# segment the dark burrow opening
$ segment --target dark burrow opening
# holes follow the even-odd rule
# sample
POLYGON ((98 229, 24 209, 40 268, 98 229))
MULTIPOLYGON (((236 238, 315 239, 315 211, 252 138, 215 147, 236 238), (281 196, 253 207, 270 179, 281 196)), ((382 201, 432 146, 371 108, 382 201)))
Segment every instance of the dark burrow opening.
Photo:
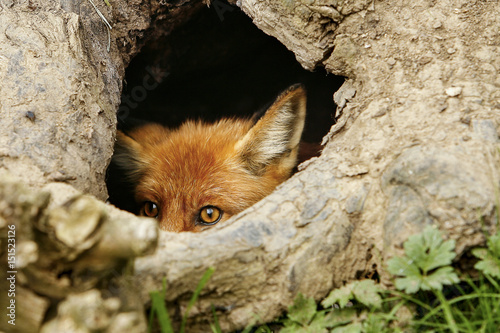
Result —
MULTIPOLYGON (((311 72, 302 68, 295 58, 294 54, 273 37, 267 35, 256 27, 248 17, 237 7, 225 7, 221 14, 220 8, 212 7, 201 10, 182 26, 169 35, 148 43, 128 66, 122 96, 122 103, 118 112, 118 129, 125 131, 148 122, 158 123, 174 128, 188 119, 201 119, 210 123, 224 117, 250 117, 257 112, 265 110, 283 90, 296 83, 302 83, 307 91, 307 118, 302 141, 318 144, 335 122, 335 106, 332 95, 343 84, 344 78, 328 74, 322 69, 311 72)), ((124 176, 112 164, 108 170, 107 182, 110 202, 120 208, 136 213, 130 186, 124 182, 124 176)))

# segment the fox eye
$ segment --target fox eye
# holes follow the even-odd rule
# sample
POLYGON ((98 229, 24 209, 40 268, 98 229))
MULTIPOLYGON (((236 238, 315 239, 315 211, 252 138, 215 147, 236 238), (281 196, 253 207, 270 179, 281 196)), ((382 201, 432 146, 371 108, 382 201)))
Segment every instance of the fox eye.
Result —
POLYGON ((141 216, 142 215, 155 218, 159 215, 158 214, 159 210, 157 204, 154 203, 150 201, 147 201, 142 204, 141 212, 141 216))
POLYGON ((200 210, 199 217, 199 222, 204 225, 212 225, 218 223, 221 218, 223 214, 222 210, 217 207, 213 206, 205 206, 200 210))

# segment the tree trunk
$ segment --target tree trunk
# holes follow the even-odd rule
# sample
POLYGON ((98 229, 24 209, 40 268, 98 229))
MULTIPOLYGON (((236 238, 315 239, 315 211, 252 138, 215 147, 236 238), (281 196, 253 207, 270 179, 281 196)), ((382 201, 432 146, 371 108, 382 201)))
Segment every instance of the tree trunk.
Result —
POLYGON ((111 156, 124 69, 145 43, 172 32, 204 6, 201 2, 111 1, 111 8, 102 1, 93 0, 112 26, 108 53, 108 31, 89 1, 1 2, 0 8, 0 72, 4 83, 0 88, 0 219, 2 260, 7 260, 8 227, 15 224, 17 272, 17 322, 27 326, 10 326, 2 319, 0 329, 53 332, 63 331, 66 324, 87 331, 138 331, 146 329, 141 306, 134 307, 134 287, 138 286, 143 304, 148 304, 150 291, 160 289, 166 277, 169 308, 173 312, 183 311, 203 272, 211 266, 216 269, 189 318, 189 332, 207 332, 213 303, 224 331, 242 328, 257 315, 263 321, 272 320, 288 307, 298 292, 320 299, 334 287, 377 271, 385 285, 392 283, 385 269, 385 260, 400 250, 405 238, 433 223, 457 241, 456 251, 459 255, 484 241, 483 230, 492 231, 498 218, 496 211, 500 164, 499 138, 500 114, 500 9, 495 2, 469 1, 318 1, 306 2, 241 0, 236 3, 263 32, 275 37, 293 53, 305 69, 324 67, 331 73, 348 77, 336 96, 338 120, 326 137, 322 155, 302 165, 301 170, 269 196, 226 223, 201 234, 160 233, 156 253, 135 260, 135 275, 131 279, 122 272, 131 258, 150 252, 156 241, 156 232, 151 222, 117 210, 73 189, 106 199, 105 171, 111 156), (47 322, 43 320, 52 303, 58 316, 47 322), (35 315, 25 312, 27 301, 34 304, 35 315), (115 283, 112 275, 126 276, 115 283), (66 182, 73 188, 52 183, 66 182))
POLYGON ((137 281, 144 285, 143 298, 147 298, 147 290, 160 289, 161 278, 166 275, 168 290, 166 299, 185 308, 188 296, 207 266, 217 268, 191 318, 201 333, 210 319, 210 303, 222 310, 218 314, 226 331, 241 328, 256 315, 264 322, 280 316, 298 292, 320 299, 332 288, 341 286, 347 281, 377 272, 385 285, 391 282, 385 270, 385 260, 401 249, 401 244, 409 235, 421 231, 428 224, 435 224, 457 242, 456 250, 459 255, 484 241, 483 224, 490 232, 498 217, 495 211, 500 162, 498 130, 500 124, 499 53, 500 37, 496 28, 499 24, 499 7, 491 2, 414 1, 402 3, 398 1, 373 2, 365 1, 300 4, 289 2, 243 0, 239 4, 259 28, 278 39, 290 49, 306 69, 324 65, 329 72, 350 78, 335 96, 340 117, 325 140, 326 145, 320 157, 310 162, 271 195, 235 218, 233 222, 202 234, 161 235, 159 248, 155 255, 136 260, 137 281))

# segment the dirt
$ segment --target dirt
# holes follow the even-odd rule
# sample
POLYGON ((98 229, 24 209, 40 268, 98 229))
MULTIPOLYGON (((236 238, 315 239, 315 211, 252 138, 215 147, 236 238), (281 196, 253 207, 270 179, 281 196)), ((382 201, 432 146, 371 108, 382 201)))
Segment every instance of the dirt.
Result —
MULTIPOLYGON (((236 2, 261 30, 281 41, 306 69, 324 66, 328 72, 348 78, 336 99, 339 103, 337 123, 332 128, 321 156, 302 166, 300 171, 268 197, 225 224, 202 234, 161 234, 156 254, 136 260, 135 285, 141 286, 142 300, 147 304, 150 290, 161 289, 163 276, 169 285, 167 296, 172 312, 185 309, 190 293, 207 267, 217 269, 190 316, 190 332, 205 331, 211 316, 210 303, 216 304, 224 331, 240 329, 257 315, 264 321, 272 320, 286 309, 298 292, 321 299, 332 288, 376 270, 385 286, 392 284, 384 268, 386 259, 400 252, 403 240, 432 223, 456 241, 458 254, 484 242, 483 229, 494 232, 498 218, 496 211, 500 164, 500 33, 500 9, 495 1, 332 1, 243 1, 236 2)), ((0 129, 0 172, 38 189, 50 182, 63 182, 105 200, 104 172, 112 152, 117 108, 125 66, 147 40, 168 33, 197 9, 196 5, 137 1, 126 5, 119 0, 110 8, 98 5, 116 26, 107 54, 107 30, 86 2, 63 7, 52 1, 42 3, 0 5, 0 72, 3 78, 0 129)), ((110 211, 110 221, 120 221, 124 216, 110 211)), ((95 292, 78 297, 95 299, 95 292)), ((51 188, 52 193, 58 194, 62 188, 51 188)))

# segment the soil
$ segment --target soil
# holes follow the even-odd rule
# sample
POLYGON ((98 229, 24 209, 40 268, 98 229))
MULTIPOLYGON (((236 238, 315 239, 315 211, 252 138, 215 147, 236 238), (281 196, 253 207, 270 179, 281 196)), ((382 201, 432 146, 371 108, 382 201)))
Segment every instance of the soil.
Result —
MULTIPOLYGON (((455 239, 459 255, 484 242, 484 231, 494 232, 498 218, 496 211, 500 164, 500 8, 496 1, 445 0, 387 1, 311 1, 241 0, 236 3, 257 27, 286 46, 305 69, 325 68, 327 72, 347 79, 335 96, 337 121, 325 137, 322 155, 298 167, 300 171, 265 199, 235 217, 233 221, 202 234, 160 234, 156 253, 137 259, 133 285, 140 286, 143 304, 149 304, 149 291, 161 289, 163 277, 167 280, 169 309, 177 313, 185 308, 191 293, 208 266, 216 269, 189 318, 190 332, 204 332, 212 315, 210 304, 216 305, 222 328, 226 331, 241 329, 257 315, 264 321, 272 320, 290 305, 297 292, 320 299, 330 290, 360 276, 378 273, 384 285, 392 285, 384 268, 386 259, 401 251, 401 243, 409 236, 431 223, 447 233, 445 237, 455 239)), ((49 185, 62 182, 102 200, 106 199, 105 173, 112 151, 125 68, 147 43, 170 34, 185 23, 205 5, 200 2, 116 1, 109 8, 102 2, 97 5, 113 25, 109 53, 106 27, 88 2, 69 1, 62 6, 57 1, 3 2, 0 7, 0 71, 4 84, 0 86, 0 171, 4 188, 12 188, 9 182, 28 185, 36 208, 47 204, 40 188, 58 198, 71 191, 64 187, 49 185)), ((115 309, 108 322, 127 309, 100 300, 95 291, 108 277, 92 277, 88 293, 71 293, 54 296, 31 292, 41 306, 64 304, 47 328, 71 319, 71 310, 87 301, 103 305, 94 312, 115 309)), ((19 240, 35 241, 33 234, 51 232, 37 227, 41 214, 21 214, 26 192, 10 197, 5 190, 0 198, 14 208, 2 211, 2 233, 8 223, 21 223, 27 231, 19 240)), ((126 215, 127 226, 144 220, 102 205, 109 225, 117 226, 126 215)), ((42 254, 26 264, 30 271, 40 269, 42 254)), ((102 250, 112 237, 111 229, 103 229, 105 243, 96 242, 102 250)), ((31 327, 39 328, 45 318, 42 310, 31 327)), ((123 242, 131 248, 128 259, 142 253, 133 250, 134 242, 123 242)), ((20 287, 30 291, 30 284, 20 281, 20 287)))

